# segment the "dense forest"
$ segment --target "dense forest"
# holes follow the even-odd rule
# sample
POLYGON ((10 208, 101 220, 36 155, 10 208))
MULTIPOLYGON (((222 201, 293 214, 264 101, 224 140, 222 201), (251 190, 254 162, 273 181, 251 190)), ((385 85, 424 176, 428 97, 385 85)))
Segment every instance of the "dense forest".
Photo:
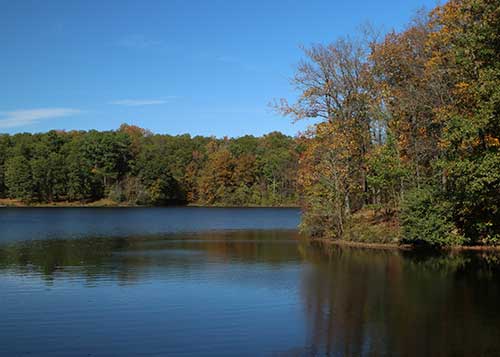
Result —
POLYGON ((297 204, 296 176, 300 146, 296 139, 274 132, 260 137, 248 136, 218 139, 213 137, 156 135, 142 128, 124 124, 118 130, 102 132, 94 131, 52 131, 41 134, 0 135, 0 196, 20 200, 26 203, 53 202, 91 202, 103 199, 130 205, 158 205, 190 203, 212 205, 249 205, 276 206, 297 204))
POLYGON ((329 45, 315 45, 305 49, 305 58, 297 68, 293 82, 300 95, 293 104, 283 99, 275 102, 276 109, 295 120, 317 118, 303 139, 304 151, 300 159, 298 182, 304 205, 302 229, 310 235, 343 239, 350 236, 367 211, 374 212, 378 222, 391 222, 401 232, 398 241, 439 246, 500 243, 500 2, 496 0, 452 0, 428 12, 420 11, 402 32, 392 31, 381 37, 372 31, 365 31, 359 37, 339 39, 329 45))

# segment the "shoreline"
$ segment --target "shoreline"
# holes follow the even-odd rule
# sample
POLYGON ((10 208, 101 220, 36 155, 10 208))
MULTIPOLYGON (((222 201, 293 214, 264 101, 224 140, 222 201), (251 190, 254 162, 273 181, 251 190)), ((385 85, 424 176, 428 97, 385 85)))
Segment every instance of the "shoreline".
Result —
POLYGON ((124 203, 120 203, 105 199, 97 201, 89 202, 73 201, 75 202, 63 201, 59 202, 37 203, 25 203, 17 200, 9 199, 0 199, 0 208, 137 208, 160 207, 189 207, 212 208, 300 208, 299 205, 241 205, 224 205, 222 204, 206 205, 194 203, 184 204, 156 206, 150 205, 137 205, 124 203))
POLYGON ((500 252, 500 246, 457 246, 438 248, 435 249, 431 248, 418 247, 413 245, 408 244, 386 243, 377 243, 359 242, 343 240, 334 240, 326 238, 314 238, 308 240, 312 244, 316 244, 332 246, 356 248, 361 249, 384 250, 411 251, 417 251, 432 250, 446 252, 460 252, 464 251, 485 252, 500 252))

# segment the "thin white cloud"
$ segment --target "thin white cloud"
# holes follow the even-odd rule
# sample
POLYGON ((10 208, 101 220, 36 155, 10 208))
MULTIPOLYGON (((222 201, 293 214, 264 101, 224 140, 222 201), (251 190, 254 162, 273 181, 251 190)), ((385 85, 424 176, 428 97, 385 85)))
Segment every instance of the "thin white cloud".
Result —
POLYGON ((75 115, 81 113, 81 110, 68 108, 39 108, 37 109, 27 109, 3 112, 0 112, 0 128, 12 128, 32 125, 44 120, 65 117, 75 115))
MULTIPOLYGON (((139 106, 156 105, 165 104, 169 101, 165 99, 125 99, 121 100, 117 100, 109 102, 109 104, 125 106, 139 106)), ((172 98, 174 97, 170 97, 168 98, 172 98)))

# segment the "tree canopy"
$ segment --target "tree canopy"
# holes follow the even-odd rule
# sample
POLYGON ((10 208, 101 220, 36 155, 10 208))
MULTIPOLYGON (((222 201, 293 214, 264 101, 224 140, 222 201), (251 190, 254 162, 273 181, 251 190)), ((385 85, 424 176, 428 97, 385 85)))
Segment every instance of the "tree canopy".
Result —
POLYGON ((0 135, 0 196, 31 202, 83 201, 89 202, 107 198, 128 204, 157 205, 192 203, 215 205, 286 205, 297 204, 296 183, 296 173, 300 148, 297 139, 275 132, 259 137, 221 138, 181 135, 175 136, 154 134, 147 130, 134 126, 124 124, 118 130, 101 132, 95 131, 52 131, 41 134, 0 135))
POLYGON ((300 95, 294 104, 281 99, 276 106, 281 113, 297 120, 312 118, 320 119, 302 138, 305 148, 299 167, 299 189, 304 198, 303 230, 310 234, 343 238, 356 213, 373 208, 402 226, 403 241, 441 246, 459 244, 498 244, 500 240, 500 8, 497 0, 451 0, 427 13, 420 11, 402 32, 391 31, 379 40, 344 38, 327 45, 316 45, 305 49, 305 60, 297 67, 293 82, 300 95))

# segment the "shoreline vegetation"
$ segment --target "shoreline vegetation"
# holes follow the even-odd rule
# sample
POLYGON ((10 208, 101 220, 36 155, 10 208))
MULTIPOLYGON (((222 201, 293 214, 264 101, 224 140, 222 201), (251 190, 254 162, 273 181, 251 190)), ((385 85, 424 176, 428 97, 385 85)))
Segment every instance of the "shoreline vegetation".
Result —
POLYGON ((212 204, 213 205, 196 203, 182 204, 162 206, 146 205, 133 204, 121 202, 113 201, 109 199, 103 199, 96 201, 87 202, 77 201, 42 202, 33 202, 29 203, 13 199, 0 199, 0 207, 9 208, 48 208, 52 207, 57 208, 72 207, 77 208, 94 207, 96 208, 107 207, 111 208, 116 207, 126 208, 165 207, 184 207, 229 208, 300 208, 300 206, 291 204, 275 205, 234 205, 212 204))

